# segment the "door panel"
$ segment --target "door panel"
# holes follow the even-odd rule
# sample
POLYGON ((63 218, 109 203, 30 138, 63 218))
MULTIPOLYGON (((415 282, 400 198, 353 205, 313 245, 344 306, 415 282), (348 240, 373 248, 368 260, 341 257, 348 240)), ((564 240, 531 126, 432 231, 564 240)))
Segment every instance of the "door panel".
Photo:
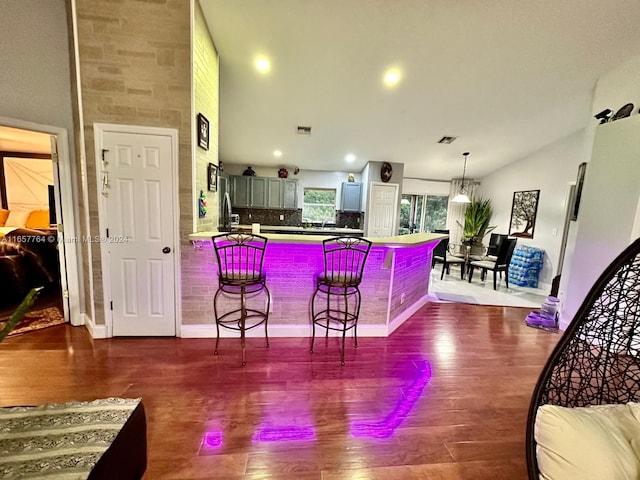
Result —
POLYGON ((372 183, 371 188, 371 198, 369 212, 369 236, 378 237, 386 237, 394 235, 396 217, 398 186, 394 184, 378 184, 372 183))
POLYGON ((107 249, 111 297, 105 306, 112 309, 113 335, 175 335, 175 289, 173 232, 175 217, 173 212, 172 141, 170 136, 111 132, 106 131, 103 138, 103 147, 106 151, 104 169, 110 185, 105 198, 106 218, 105 244, 101 247, 107 249))

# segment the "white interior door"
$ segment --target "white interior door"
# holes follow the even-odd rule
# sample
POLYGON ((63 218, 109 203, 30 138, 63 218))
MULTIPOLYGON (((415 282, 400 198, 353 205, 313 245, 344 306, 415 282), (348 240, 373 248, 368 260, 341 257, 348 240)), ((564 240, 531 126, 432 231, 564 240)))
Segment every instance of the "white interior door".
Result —
POLYGON ((397 209, 398 185, 396 184, 372 183, 370 192, 369 219, 368 236, 377 237, 386 237, 396 235, 395 229, 397 209))
POLYGON ((101 195, 103 202, 105 222, 100 223, 104 228, 101 248, 106 249, 108 285, 104 292, 109 292, 110 298, 105 298, 105 308, 111 311, 112 336, 172 336, 176 334, 174 227, 175 223, 174 202, 175 194, 173 177, 173 136, 107 131, 102 132, 103 160, 97 159, 101 165, 101 195))

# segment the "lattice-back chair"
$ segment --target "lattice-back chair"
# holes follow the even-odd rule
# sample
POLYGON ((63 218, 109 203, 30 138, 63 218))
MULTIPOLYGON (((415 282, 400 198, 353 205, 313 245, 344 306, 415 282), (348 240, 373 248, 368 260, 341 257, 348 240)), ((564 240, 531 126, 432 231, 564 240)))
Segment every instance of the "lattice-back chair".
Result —
POLYGON ((214 308, 217 336, 214 354, 217 355, 220 336, 220 327, 240 331, 242 350, 242 366, 246 365, 245 350, 245 331, 258 326, 264 323, 265 328, 266 346, 269 347, 267 327, 270 304, 270 295, 266 283, 266 276, 263 270, 263 264, 267 241, 265 237, 253 234, 229 233, 212 237, 213 244, 217 259, 219 287, 214 296, 214 308), (240 296, 240 306, 223 314, 219 314, 219 298, 221 294, 236 295, 240 296), (262 290, 266 292, 266 307, 265 311, 247 307, 247 297, 259 294, 262 290))
POLYGON ((313 332, 310 352, 313 353, 316 325, 325 328, 327 337, 330 330, 342 331, 341 365, 344 365, 345 336, 347 330, 353 329, 355 345, 357 349, 357 323, 359 315, 361 300, 359 286, 362 280, 363 272, 367 257, 372 243, 364 238, 348 237, 335 237, 323 240, 324 266, 324 272, 318 276, 315 290, 311 302, 312 324, 313 332), (317 306, 317 297, 322 294, 326 297, 320 307, 317 306), (348 300, 353 300, 351 307, 348 300))
POLYGON ((621 253, 605 270, 592 287, 578 311, 544 366, 533 393, 528 416, 526 436, 526 450, 529 479, 539 480, 539 469, 536 453, 535 424, 538 407, 545 404, 567 407, 578 407, 608 404, 621 404, 640 401, 640 238, 621 253))

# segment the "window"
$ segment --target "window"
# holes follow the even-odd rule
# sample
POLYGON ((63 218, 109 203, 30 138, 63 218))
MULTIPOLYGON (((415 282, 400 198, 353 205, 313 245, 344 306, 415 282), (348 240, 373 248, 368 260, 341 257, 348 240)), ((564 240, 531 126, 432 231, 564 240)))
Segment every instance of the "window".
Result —
POLYGON ((448 195, 416 195, 402 194, 400 213, 400 234, 405 234, 417 232, 431 232, 437 229, 445 229, 446 225, 448 202, 448 195))
POLYGON ((302 214, 303 218, 303 222, 324 223, 335 223, 336 205, 336 189, 308 188, 304 188, 303 209, 302 214))
POLYGON ((447 195, 427 195, 424 216, 424 228, 421 230, 427 232, 432 232, 437 229, 446 229, 447 216, 449 196, 447 195))

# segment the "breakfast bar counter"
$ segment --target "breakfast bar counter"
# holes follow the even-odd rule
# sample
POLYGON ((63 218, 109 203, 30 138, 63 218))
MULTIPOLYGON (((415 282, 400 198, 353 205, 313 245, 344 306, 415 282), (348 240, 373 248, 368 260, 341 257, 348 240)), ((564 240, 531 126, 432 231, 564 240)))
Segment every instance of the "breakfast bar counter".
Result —
MULTIPOLYGON (((361 284, 362 302, 358 326, 358 336, 388 336, 422 306, 427 302, 431 267, 432 250, 447 235, 427 233, 417 233, 408 235, 385 237, 366 237, 372 245, 365 267, 361 284)), ((264 268, 267 278, 267 285, 271 293, 271 312, 269 318, 269 336, 304 337, 311 336, 310 301, 315 288, 315 277, 324 270, 322 241, 332 236, 314 235, 261 233, 268 241, 265 257, 264 268)), ((217 267, 211 237, 221 232, 198 232, 188 236, 195 250, 188 253, 192 263, 201 273, 201 281, 211 285, 205 290, 214 292, 217 285, 217 267)), ((182 337, 216 337, 212 308, 208 312, 203 309, 203 324, 182 324, 182 337)), ((212 295, 206 301, 211 305, 212 295)), ((255 332, 259 337, 263 332, 255 332)))

